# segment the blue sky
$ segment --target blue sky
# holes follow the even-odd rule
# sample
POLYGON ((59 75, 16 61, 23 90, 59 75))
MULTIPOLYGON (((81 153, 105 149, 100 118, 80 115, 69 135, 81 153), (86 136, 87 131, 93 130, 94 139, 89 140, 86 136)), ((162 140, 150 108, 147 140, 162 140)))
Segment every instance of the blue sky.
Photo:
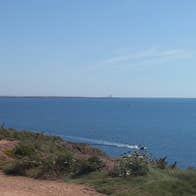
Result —
POLYGON ((125 97, 196 97, 196 0, 190 0, 186 1, 170 0, 161 1, 157 0, 73 0, 7 0, 0 3, 0 95, 23 95, 86 96, 106 96, 111 95, 125 97))

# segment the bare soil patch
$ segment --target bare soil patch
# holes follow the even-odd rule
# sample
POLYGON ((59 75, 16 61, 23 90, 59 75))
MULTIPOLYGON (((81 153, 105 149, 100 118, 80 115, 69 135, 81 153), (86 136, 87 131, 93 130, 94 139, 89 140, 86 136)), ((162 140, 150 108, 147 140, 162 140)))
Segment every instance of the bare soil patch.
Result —
POLYGON ((41 180, 37 180, 25 177, 15 176, 7 176, 0 172, 0 195, 3 196, 103 196, 103 194, 98 193, 94 190, 84 185, 74 184, 70 184, 58 181, 41 180))

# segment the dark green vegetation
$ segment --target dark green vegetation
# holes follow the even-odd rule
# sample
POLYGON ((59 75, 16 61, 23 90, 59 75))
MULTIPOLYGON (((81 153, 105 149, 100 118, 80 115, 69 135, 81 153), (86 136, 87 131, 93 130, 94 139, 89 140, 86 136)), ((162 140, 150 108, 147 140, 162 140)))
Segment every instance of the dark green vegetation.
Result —
POLYGON ((63 140, 59 137, 51 136, 44 135, 43 133, 39 133, 24 131, 18 131, 11 129, 0 128, 0 140, 9 140, 18 141, 18 144, 12 149, 3 152, 12 159, 6 160, 0 160, 0 166, 5 172, 7 174, 28 176, 36 178, 54 178, 68 176, 78 176, 90 172, 100 170, 104 165, 102 160, 105 160, 107 157, 104 153, 99 150, 92 147, 86 144, 76 144, 71 142, 67 142, 63 140))
MULTIPOLYGON (((18 141, 15 146, 4 152, 9 159, 1 159, 1 152, 0 155, 0 168, 3 169, 6 174, 13 175, 22 175, 37 178, 62 178, 69 182, 85 183, 93 187, 98 191, 106 194, 122 196, 187 196, 196 195, 196 170, 192 169, 180 169, 176 167, 176 163, 168 165, 165 157, 158 160, 152 160, 143 152, 135 153, 114 160, 110 158, 101 151, 86 144, 78 144, 64 141, 64 140, 58 137, 48 136, 42 133, 37 133, 25 131, 18 131, 1 127, 0 130, 0 140, 18 141)), ((0 145, 0 152, 2 149, 0 145)))

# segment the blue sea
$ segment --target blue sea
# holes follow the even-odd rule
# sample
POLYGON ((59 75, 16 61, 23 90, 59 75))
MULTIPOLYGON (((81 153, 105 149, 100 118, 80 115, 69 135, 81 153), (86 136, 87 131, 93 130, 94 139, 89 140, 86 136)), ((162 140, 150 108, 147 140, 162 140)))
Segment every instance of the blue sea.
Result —
POLYGON ((53 135, 58 135, 67 140, 89 143, 104 150, 108 154, 114 157, 128 151, 135 151, 134 147, 138 145, 146 146, 148 152, 154 157, 160 157, 167 156, 169 162, 177 161, 178 165, 182 167, 196 166, 196 99, 144 98, 0 98, 0 123, 5 123, 5 127, 38 131, 43 131, 48 134, 53 135))

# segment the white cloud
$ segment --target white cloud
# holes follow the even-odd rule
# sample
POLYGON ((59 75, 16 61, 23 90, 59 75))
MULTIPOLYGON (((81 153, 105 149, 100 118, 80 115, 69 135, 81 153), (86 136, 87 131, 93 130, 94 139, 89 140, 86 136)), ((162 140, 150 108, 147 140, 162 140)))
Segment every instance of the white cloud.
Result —
POLYGON ((147 49, 147 50, 139 52, 131 53, 127 55, 115 56, 105 60, 103 63, 106 64, 116 64, 135 61, 139 62, 140 61, 151 59, 157 59, 174 58, 186 58, 191 56, 191 53, 188 51, 187 51, 180 49, 161 50, 153 49, 147 49))

